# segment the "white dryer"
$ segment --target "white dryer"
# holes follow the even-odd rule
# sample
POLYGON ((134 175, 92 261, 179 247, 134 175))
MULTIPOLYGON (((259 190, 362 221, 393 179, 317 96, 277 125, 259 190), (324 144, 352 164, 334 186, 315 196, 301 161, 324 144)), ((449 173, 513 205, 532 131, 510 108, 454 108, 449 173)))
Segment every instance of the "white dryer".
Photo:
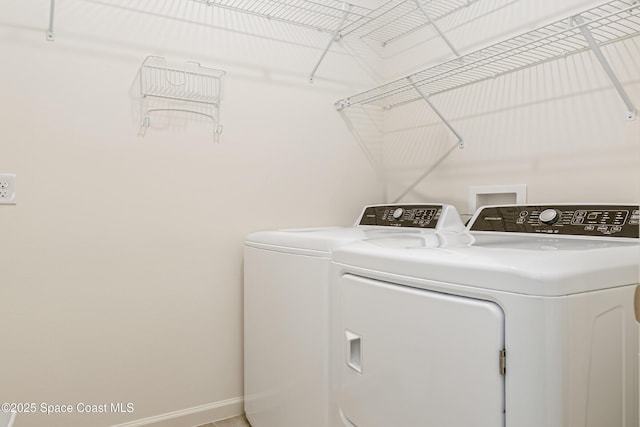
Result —
POLYGON ((426 236, 441 230, 464 232, 464 225, 454 207, 446 205, 424 204, 406 205, 382 205, 365 207, 355 226, 259 232, 246 237, 244 255, 244 373, 245 411, 252 427, 328 427, 329 423, 329 275, 332 251, 351 242, 392 235, 407 235, 426 236))
POLYGON ((639 328, 640 316, 640 241, 638 234, 638 206, 590 205, 499 206, 481 208, 471 220, 466 234, 441 233, 424 239, 417 236, 380 237, 357 242, 334 251, 332 270, 332 424, 341 427, 435 426, 444 427, 638 427, 639 328))

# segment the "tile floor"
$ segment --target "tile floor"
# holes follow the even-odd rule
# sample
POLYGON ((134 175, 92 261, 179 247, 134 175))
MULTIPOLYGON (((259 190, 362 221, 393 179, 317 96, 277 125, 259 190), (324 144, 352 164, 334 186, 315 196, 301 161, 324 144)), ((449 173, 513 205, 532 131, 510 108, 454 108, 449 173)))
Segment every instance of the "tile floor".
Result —
POLYGON ((251 427, 249 423, 243 415, 239 416, 220 421, 199 426, 200 427, 251 427))

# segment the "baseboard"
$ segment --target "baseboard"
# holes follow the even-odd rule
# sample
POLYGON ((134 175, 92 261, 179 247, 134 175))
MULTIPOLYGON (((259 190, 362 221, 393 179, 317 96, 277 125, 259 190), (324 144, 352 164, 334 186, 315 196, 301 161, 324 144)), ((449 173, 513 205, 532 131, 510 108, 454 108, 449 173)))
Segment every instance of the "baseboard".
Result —
POLYGON ((226 400, 198 406, 150 417, 121 424, 114 425, 111 427, 140 427, 144 426, 163 427, 175 427, 196 426, 236 416, 243 413, 243 398, 240 397, 226 400))

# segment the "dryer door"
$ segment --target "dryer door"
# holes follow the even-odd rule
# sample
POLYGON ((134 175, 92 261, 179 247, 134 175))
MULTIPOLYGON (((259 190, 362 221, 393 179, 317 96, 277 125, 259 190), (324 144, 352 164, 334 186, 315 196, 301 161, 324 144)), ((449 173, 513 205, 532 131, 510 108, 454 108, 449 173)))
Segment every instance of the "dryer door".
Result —
POLYGON ((446 427, 463 427, 476 426, 499 427, 504 425, 504 377, 501 372, 501 352, 504 348, 504 314, 499 306, 491 302, 407 287, 359 277, 347 274, 341 277, 336 295, 339 306, 334 326, 342 335, 341 342, 335 355, 337 386, 337 411, 342 424, 347 427, 431 426, 446 427))

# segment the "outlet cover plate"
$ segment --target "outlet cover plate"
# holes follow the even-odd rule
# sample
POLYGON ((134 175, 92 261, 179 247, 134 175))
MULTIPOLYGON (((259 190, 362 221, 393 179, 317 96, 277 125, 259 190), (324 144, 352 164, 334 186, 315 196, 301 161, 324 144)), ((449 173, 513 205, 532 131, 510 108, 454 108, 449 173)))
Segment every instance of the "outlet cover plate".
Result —
POLYGON ((0 174, 0 204, 16 204, 16 197, 15 184, 16 174, 0 174))

